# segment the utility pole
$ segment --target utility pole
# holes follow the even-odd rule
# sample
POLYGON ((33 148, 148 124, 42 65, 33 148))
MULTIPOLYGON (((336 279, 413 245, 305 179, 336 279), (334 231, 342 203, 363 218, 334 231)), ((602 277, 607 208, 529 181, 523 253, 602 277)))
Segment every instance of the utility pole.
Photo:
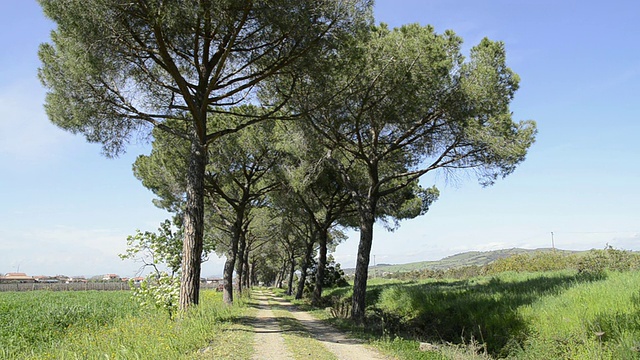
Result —
POLYGON ((554 232, 551 232, 551 236, 552 246, 553 251, 555 252, 554 237, 554 232))

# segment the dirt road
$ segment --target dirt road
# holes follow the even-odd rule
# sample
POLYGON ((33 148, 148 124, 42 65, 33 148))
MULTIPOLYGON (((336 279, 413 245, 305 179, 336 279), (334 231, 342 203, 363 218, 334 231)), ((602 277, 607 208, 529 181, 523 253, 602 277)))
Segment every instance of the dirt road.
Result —
POLYGON ((341 360, 390 360, 391 358, 382 355, 357 340, 348 338, 342 333, 330 326, 312 317, 309 313, 297 310, 292 304, 276 296, 268 290, 256 290, 252 293, 254 299, 258 300, 258 313, 252 325, 255 332, 253 360, 317 359, 316 354, 300 350, 307 348, 303 346, 287 346, 283 336, 287 333, 279 324, 278 319, 282 317, 282 310, 288 318, 290 314, 306 331, 311 337, 299 341, 312 341, 316 340, 322 344, 327 351, 329 357, 341 360), (279 316, 274 315, 273 309, 277 309, 279 316))

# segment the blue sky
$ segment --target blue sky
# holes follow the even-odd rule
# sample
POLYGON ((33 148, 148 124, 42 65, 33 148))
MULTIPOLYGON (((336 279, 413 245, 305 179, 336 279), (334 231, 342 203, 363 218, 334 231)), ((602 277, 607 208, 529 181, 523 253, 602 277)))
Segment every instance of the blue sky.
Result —
MULTIPOLYGON (((439 33, 450 28, 464 39, 466 50, 485 37, 505 42, 509 66, 521 76, 521 86, 512 105, 514 118, 537 120, 539 135, 527 158, 513 174, 489 188, 482 188, 469 173, 451 180, 438 173, 422 179, 425 185, 437 184, 442 194, 427 215, 404 223, 392 234, 379 227, 375 230, 372 253, 378 263, 399 263, 437 259, 463 251, 521 247, 550 247, 552 230, 556 247, 566 249, 602 248, 608 243, 619 248, 640 250, 640 120, 640 40, 639 4, 634 1, 475 1, 377 0, 375 11, 377 20, 396 26, 407 23, 432 24, 439 33)), ((115 272, 127 277, 135 274, 140 264, 120 260, 117 255, 125 250, 126 236, 138 229, 154 231, 167 214, 151 205, 152 194, 132 176, 131 165, 137 155, 148 152, 148 144, 133 144, 124 156, 110 160, 101 155, 99 145, 87 144, 82 136, 71 135, 50 124, 43 111, 44 91, 37 78, 37 45, 47 40, 53 24, 44 18, 36 1, 3 0, 0 6, 0 220, 0 273, 19 270, 32 275, 46 274, 91 275, 115 272)), ((334 257, 346 267, 354 267, 358 233, 350 232, 350 240, 338 246, 334 257)), ((203 265, 203 275, 220 274, 223 260, 213 258, 203 265)))

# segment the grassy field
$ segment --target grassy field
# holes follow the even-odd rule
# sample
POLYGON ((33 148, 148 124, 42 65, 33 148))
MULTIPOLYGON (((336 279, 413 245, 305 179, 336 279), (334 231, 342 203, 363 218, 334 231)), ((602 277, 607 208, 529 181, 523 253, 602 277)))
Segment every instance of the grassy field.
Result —
MULTIPOLYGON (((640 359, 640 271, 602 272, 594 274, 566 270, 551 272, 527 273, 507 272, 492 276, 478 277, 466 280, 404 282, 379 280, 369 285, 367 295, 367 326, 354 326, 348 319, 333 318, 334 322, 346 328, 357 331, 391 353, 398 354, 407 359, 428 359, 447 354, 444 358, 475 358, 548 359, 640 359), (425 353, 418 350, 419 340, 441 345, 438 351, 425 353)), ((327 296, 337 306, 348 306, 351 289, 333 289, 327 296)))
POLYGON ((130 292, 56 292, 37 291, 16 293, 0 293, 0 359, 190 359, 207 358, 248 359, 251 353, 251 333, 246 330, 242 320, 251 310, 241 305, 230 307, 223 306, 220 293, 205 291, 201 293, 201 305, 178 320, 171 320, 163 312, 142 310, 133 302, 130 292))

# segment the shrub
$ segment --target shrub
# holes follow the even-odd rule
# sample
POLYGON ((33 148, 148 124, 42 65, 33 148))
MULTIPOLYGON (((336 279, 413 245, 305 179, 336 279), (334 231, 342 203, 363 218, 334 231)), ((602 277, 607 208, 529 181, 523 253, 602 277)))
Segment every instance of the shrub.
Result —
MULTIPOLYGON (((345 277, 344 271, 341 268, 340 264, 335 262, 332 256, 328 256, 325 268, 323 281, 322 285, 323 289, 329 289, 335 287, 343 287, 349 285, 345 277)), ((305 290, 305 294, 311 294, 315 286, 317 269, 318 265, 316 260, 312 259, 312 265, 306 279, 305 290)))
POLYGON ((179 280, 177 276, 167 274, 166 272, 160 272, 156 274, 150 274, 141 282, 140 287, 134 289, 133 296, 141 306, 162 310, 167 312, 169 318, 173 318, 177 309, 179 297, 179 280))
POLYGON ((596 273, 602 272, 606 270, 617 271, 623 271, 636 270, 640 269, 640 254, 629 251, 616 249, 609 245, 603 250, 591 250, 585 255, 576 259, 575 263, 575 267, 579 272, 596 273))
POLYGON ((572 268, 574 262, 573 255, 566 255, 556 252, 538 252, 531 254, 518 254, 505 258, 499 259, 487 265, 486 270, 486 274, 496 274, 509 271, 522 272, 533 272, 554 271, 572 268))

